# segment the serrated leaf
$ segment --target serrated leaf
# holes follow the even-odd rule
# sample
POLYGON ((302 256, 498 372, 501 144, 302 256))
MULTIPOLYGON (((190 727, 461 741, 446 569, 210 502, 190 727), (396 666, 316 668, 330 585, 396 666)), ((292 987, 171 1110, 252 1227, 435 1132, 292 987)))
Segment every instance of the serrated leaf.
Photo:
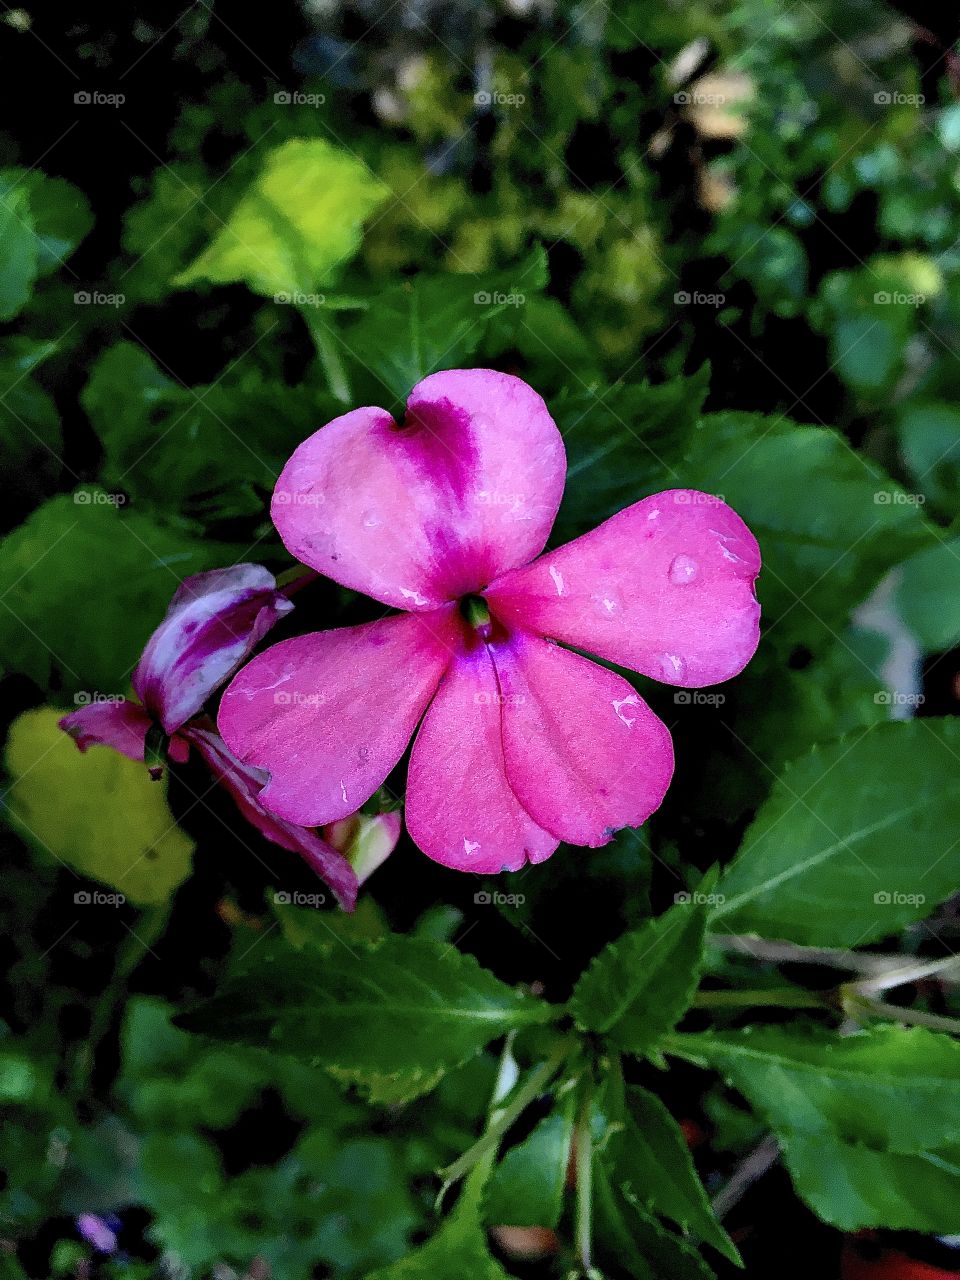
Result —
MULTIPOLYGON (((15 829, 46 858, 54 858, 118 891, 133 903, 142 906, 166 901, 190 872, 193 843, 176 824, 167 805, 164 785, 152 781, 142 765, 102 746, 81 754, 72 740, 57 727, 61 712, 46 707, 24 713, 11 726, 6 753, 6 767, 11 780, 7 795, 7 814, 15 829)), ((97 909, 97 903, 76 902, 76 911, 97 909)))
POLYGON ((879 1027, 847 1036, 809 1027, 758 1026, 737 1031, 670 1036, 664 1051, 716 1069, 739 1090, 777 1133, 826 1137, 833 1135, 879 1149, 911 1154, 960 1142, 960 1042, 923 1028, 879 1027))
POLYGON ((860 945, 896 932, 912 921, 923 918, 956 888, 960 863, 955 834, 960 827, 960 721, 925 719, 880 724, 849 740, 813 748, 777 780, 718 886, 724 898, 711 926, 733 933, 754 933, 810 945, 860 945))
POLYGON ((696 433, 684 474, 684 484, 722 496, 749 525, 760 545, 764 568, 757 585, 764 621, 774 643, 792 646, 800 640, 814 650, 831 644, 855 605, 866 597, 884 572, 907 555, 934 541, 915 503, 875 464, 854 452, 836 431, 745 413, 706 415, 696 433), (784 483, 789 482, 790 500, 784 500, 784 483))
POLYGON ((569 1009, 582 1029, 607 1035, 613 1045, 639 1056, 654 1048, 659 1038, 674 1027, 688 1007, 698 984, 708 912, 709 893, 700 893, 674 905, 669 911, 634 931, 621 936, 601 951, 578 981, 571 998, 569 1009))
POLYGON ((567 483, 551 542, 557 546, 595 527, 598 523, 653 492, 686 484, 682 461, 709 388, 710 370, 705 364, 694 376, 658 384, 620 384, 587 390, 578 389, 557 399, 550 405, 564 440, 568 460, 567 483))
POLYGON ((488 1186, 484 1218, 491 1225, 556 1227, 560 1217, 574 1127, 574 1098, 571 1094, 535 1127, 526 1139, 508 1151, 492 1174, 488 1186))
POLYGON ((684 1240, 668 1231, 632 1197, 619 1193, 613 1186, 606 1171, 601 1166, 594 1173, 595 1221, 594 1233, 598 1253, 616 1266, 625 1268, 637 1280, 713 1280, 714 1273, 698 1251, 684 1240))
POLYGON ((291 139, 267 154, 261 175, 252 183, 209 246, 173 282, 181 288, 203 280, 217 285, 245 282, 252 291, 266 296, 307 292, 332 282, 360 247, 363 222, 389 197, 389 191, 360 159, 320 138, 291 139))
POLYGON ((711 1245, 735 1264, 741 1262, 738 1251, 714 1215, 693 1163, 687 1143, 679 1126, 659 1098, 643 1089, 630 1089, 627 1096, 625 1129, 614 1138, 611 1148, 612 1179, 649 1212, 670 1219, 676 1226, 711 1245))
POLYGON ((238 550, 165 527, 141 513, 120 509, 117 498, 91 486, 49 500, 0 542, 0 669, 29 676, 42 688, 56 688, 59 692, 89 695, 123 693, 147 638, 162 618, 175 590, 186 576, 238 560, 238 550))
POLYGON ((546 1022, 553 1016, 552 1006, 505 985, 470 956, 444 944, 392 934, 373 945, 297 950, 285 944, 256 948, 242 972, 231 980, 222 994, 177 1019, 180 1026, 218 1039, 266 1047, 320 1064, 341 1080, 361 1086, 375 1102, 400 1102, 433 1089, 440 1076, 479 1052, 488 1042, 515 1028, 546 1022))
POLYGON ((368 378, 364 389, 377 402, 392 410, 404 401, 414 385, 433 371, 461 366, 476 349, 489 322, 515 304, 510 300, 543 287, 547 279, 545 253, 538 247, 526 260, 496 275, 423 275, 382 292, 358 318, 344 328, 341 353, 355 365, 358 379, 368 378))

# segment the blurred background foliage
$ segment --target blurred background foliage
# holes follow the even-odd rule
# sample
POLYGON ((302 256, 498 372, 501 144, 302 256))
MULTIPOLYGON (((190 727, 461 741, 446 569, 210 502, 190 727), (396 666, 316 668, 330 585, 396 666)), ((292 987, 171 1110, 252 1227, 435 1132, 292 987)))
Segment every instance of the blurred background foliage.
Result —
MULTIPOLYGON (((0 516, 0 665, 8 739, 2 948, 7 1012, 0 1052, 5 1188, 0 1197, 1 1266, 12 1276, 362 1276, 401 1257, 430 1230, 436 1170, 470 1145, 495 1067, 485 1054, 453 1072, 417 1107, 370 1108, 309 1068, 261 1051, 215 1048, 170 1025, 171 1013, 214 989, 230 958, 292 923, 269 912, 272 890, 313 887, 305 870, 245 829, 195 765, 175 773, 164 796, 127 763, 80 757, 40 708, 126 691, 139 651, 183 576, 243 558, 289 567, 266 513, 274 478, 291 448, 349 402, 401 407, 410 385, 433 367, 491 364, 521 374, 545 395, 566 439, 571 472, 554 542, 566 541, 642 495, 682 484, 724 495, 756 531, 764 552, 764 639, 756 661, 716 704, 641 685, 678 740, 678 781, 653 823, 596 853, 562 849, 546 869, 500 880, 526 899, 510 910, 474 905, 475 882, 430 864, 405 842, 373 882, 355 919, 321 918, 347 944, 394 930, 461 944, 507 981, 535 982, 561 1000, 590 956, 729 854, 784 766, 820 745, 891 719, 957 712, 960 641, 960 107, 956 15, 943 6, 858 0, 681 0, 287 3, 264 8, 156 4, 4 8, 0 20, 6 106, 0 138, 0 428, 7 490, 0 516), (116 870, 117 846, 144 850, 150 872, 135 886, 116 870), (100 1253, 74 1222, 91 1213, 118 1239, 100 1253), (123 891, 125 905, 78 908, 77 893, 123 891)), ((794 1199, 785 1177, 742 1209, 749 1265, 768 1275, 792 1230, 821 1274, 837 1274, 840 1238, 794 1199)), ((756 1121, 720 1088, 681 1067, 670 1075, 672 1109, 709 1142, 700 1164, 714 1184, 757 1138, 756 1121)), ((364 621, 371 606, 329 583, 297 601, 300 629, 364 621)), ((925 931, 913 924, 897 944, 922 954, 930 938, 957 936, 950 906, 925 931)), ((551 1274, 548 1261, 510 1261, 523 1275, 551 1274)))

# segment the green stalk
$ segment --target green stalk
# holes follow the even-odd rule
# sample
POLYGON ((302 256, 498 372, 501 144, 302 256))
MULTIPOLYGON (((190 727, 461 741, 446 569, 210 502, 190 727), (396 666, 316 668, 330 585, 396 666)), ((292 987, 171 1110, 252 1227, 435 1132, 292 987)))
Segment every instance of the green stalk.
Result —
POLYGON ((305 307, 300 310, 311 336, 329 388, 335 398, 345 404, 349 404, 352 398, 350 385, 346 370, 333 339, 333 329, 317 317, 315 308, 305 307))

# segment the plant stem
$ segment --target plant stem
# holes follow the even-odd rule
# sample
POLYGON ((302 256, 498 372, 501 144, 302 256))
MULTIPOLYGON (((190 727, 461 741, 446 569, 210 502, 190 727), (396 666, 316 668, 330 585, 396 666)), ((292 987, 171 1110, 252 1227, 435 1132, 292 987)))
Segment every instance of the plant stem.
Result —
POLYGON ((585 1085, 583 1102, 576 1129, 575 1142, 576 1189, 575 1224, 575 1239, 583 1273, 589 1276, 592 1272, 592 1196, 593 1146, 591 1126, 592 1100, 592 1082, 588 1079, 585 1085))
POLYGON ((740 1162, 728 1181, 713 1200, 712 1207, 716 1217, 719 1221, 735 1206, 747 1191, 778 1159, 780 1152, 776 1136, 768 1135, 761 1141, 759 1145, 740 1162))
POLYGON ((798 988, 769 989, 702 991, 697 993, 693 1001, 693 1008, 733 1008, 767 1006, 790 1008, 825 1008, 826 1001, 817 993, 798 988))
POLYGON ((481 1137, 455 1161, 440 1172, 443 1183, 441 1197, 448 1186, 462 1177, 490 1152, 495 1151, 501 1139, 526 1107, 534 1100, 572 1051, 574 1046, 571 1042, 565 1041, 557 1045, 549 1057, 532 1072, 524 1083, 511 1094, 509 1104, 491 1113, 490 1123, 481 1137))
POLYGON ((351 402, 351 390, 346 370, 332 337, 333 330, 318 318, 313 308, 306 307, 301 309, 301 313, 309 330, 329 388, 335 398, 345 404, 351 402))
POLYGON ((732 951, 758 960, 774 963, 797 963, 826 966, 871 975, 886 973, 903 966, 904 957, 897 955, 882 955, 871 953, 860 953, 843 948, 808 947, 779 940, 771 940, 749 935, 709 934, 708 945, 727 951, 732 951))
POLYGON ((855 994, 843 1000, 845 1011, 858 1022, 865 1016, 882 1018, 892 1021, 898 1021, 906 1025, 919 1026, 955 1035, 960 1035, 960 1019, 895 1005, 891 1003, 860 997, 855 994))

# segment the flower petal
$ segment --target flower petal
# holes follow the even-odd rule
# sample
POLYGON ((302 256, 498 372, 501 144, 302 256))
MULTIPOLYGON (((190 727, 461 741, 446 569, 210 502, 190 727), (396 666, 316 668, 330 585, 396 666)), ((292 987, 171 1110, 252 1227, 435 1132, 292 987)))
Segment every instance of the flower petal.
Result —
POLYGON ((516 633, 506 642, 491 647, 501 689, 506 776, 522 804, 540 825, 565 842, 596 847, 607 843, 617 828, 640 826, 661 804, 673 773, 673 750, 669 731, 626 680, 610 671, 535 636, 516 633))
POLYGON ((132 678, 134 690, 170 734, 199 711, 205 701, 234 671, 273 625, 294 607, 288 598, 278 590, 273 575, 257 564, 240 564, 187 577, 174 595, 166 615, 149 640, 132 678))
POLYGON ((397 809, 377 814, 358 813, 353 816, 325 826, 322 833, 325 840, 346 857, 353 869, 361 886, 382 865, 394 850, 399 840, 402 828, 401 814, 397 809))
POLYGON ((400 758, 459 641, 463 628, 454 606, 428 615, 402 615, 356 627, 314 633, 285 640, 265 651, 240 670, 224 694, 219 713, 219 728, 228 746, 244 762, 269 771, 270 779, 259 799, 272 812, 303 826, 319 826, 350 815, 371 796, 400 758))
POLYGON ((90 746, 99 745, 110 747, 131 759, 144 761, 146 735, 154 722, 144 707, 128 699, 118 698, 88 704, 61 718, 58 726, 75 740, 80 751, 85 752, 90 746))
POLYGON ((186 733, 218 780, 230 794, 243 817, 270 841, 285 849, 298 853, 333 892, 344 909, 352 912, 356 902, 358 883, 357 875, 346 858, 311 830, 288 822, 265 810, 258 800, 266 779, 266 772, 245 765, 232 754, 218 734, 201 728, 190 728, 186 733))
POLYGON ((406 824, 413 841, 434 861, 459 870, 490 874, 544 861, 553 853, 560 841, 540 828, 525 810, 507 782, 501 737, 501 710, 495 669, 486 646, 479 644, 453 661, 424 719, 411 754, 406 797, 406 824))
POLYGON ((500 579, 485 594, 492 610, 503 623, 556 639, 675 686, 699 687, 727 680, 742 670, 757 648, 759 609, 752 586, 760 568, 759 548, 753 535, 735 512, 713 496, 688 490, 675 490, 654 495, 622 511, 591 532, 500 579))
POLYGON ((298 447, 281 474, 273 497, 272 517, 288 550, 298 559, 339 582, 396 608, 425 611, 484 587, 497 576, 537 555, 546 543, 563 491, 565 460, 562 439, 541 397, 519 378, 488 370, 455 370, 429 375, 410 392, 404 424, 398 427, 386 410, 361 408, 333 420, 298 447))

